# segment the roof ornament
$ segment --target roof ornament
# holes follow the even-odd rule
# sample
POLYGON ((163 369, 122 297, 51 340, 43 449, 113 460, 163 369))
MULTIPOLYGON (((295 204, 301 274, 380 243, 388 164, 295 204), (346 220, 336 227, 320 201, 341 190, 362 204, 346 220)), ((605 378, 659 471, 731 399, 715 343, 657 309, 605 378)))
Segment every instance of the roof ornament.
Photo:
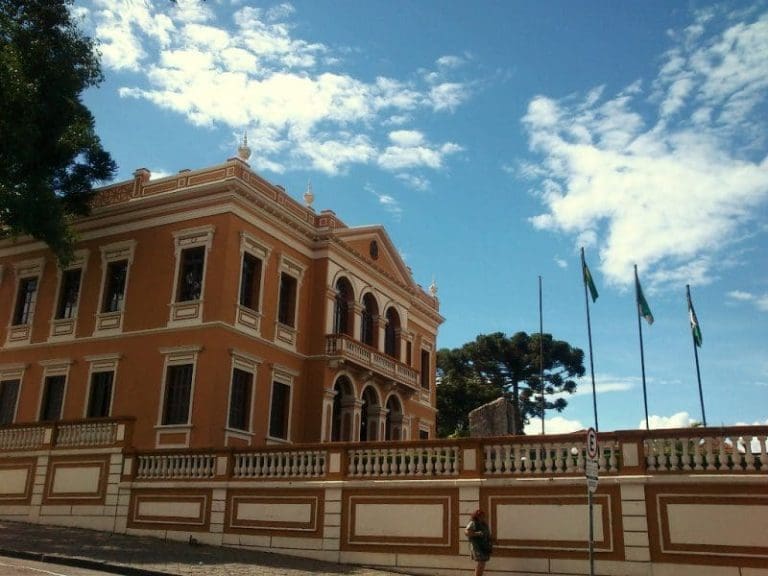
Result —
POLYGON ((438 287, 435 280, 434 275, 432 281, 432 282, 429 287, 429 291, 433 298, 437 298, 438 291, 438 287))
POLYGON ((315 198, 312 188, 311 180, 308 180, 306 191, 304 193, 303 197, 305 204, 308 208, 312 208, 312 204, 315 198))
POLYGON ((241 143, 237 150, 238 157, 245 162, 250 158, 251 154, 251 149, 248 145, 247 138, 247 130, 243 135, 241 143))

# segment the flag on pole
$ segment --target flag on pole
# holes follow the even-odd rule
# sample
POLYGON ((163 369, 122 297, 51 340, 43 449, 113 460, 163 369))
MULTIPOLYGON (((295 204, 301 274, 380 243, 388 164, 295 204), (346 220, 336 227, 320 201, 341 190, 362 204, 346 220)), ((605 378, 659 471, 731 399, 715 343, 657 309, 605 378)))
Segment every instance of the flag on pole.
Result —
POLYGON ((649 325, 652 325, 654 321, 653 315, 644 296, 637 274, 635 278, 636 282, 636 289, 637 303, 640 316, 641 316, 647 321, 649 325))
POLYGON ((598 292, 595 285, 590 271, 587 264, 582 255, 583 277, 585 284, 589 290, 593 304, 599 296, 598 292))
POLYGON ((690 294, 687 295, 689 318, 694 341, 697 347, 702 347, 702 334, 698 320, 691 299, 690 294))

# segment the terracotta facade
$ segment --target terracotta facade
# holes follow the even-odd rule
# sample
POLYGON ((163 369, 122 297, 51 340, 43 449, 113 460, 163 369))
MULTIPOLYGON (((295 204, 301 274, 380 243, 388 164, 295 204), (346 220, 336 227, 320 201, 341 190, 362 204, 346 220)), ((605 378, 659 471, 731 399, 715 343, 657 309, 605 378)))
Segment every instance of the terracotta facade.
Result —
POLYGON ((221 165, 151 181, 147 170, 137 170, 134 179, 99 190, 91 215, 75 223, 79 238, 75 259, 63 269, 45 245, 27 238, 0 241, 0 425, 110 417, 134 417, 133 445, 139 449, 217 447, 316 442, 432 438, 435 432, 435 362, 437 331, 442 320, 435 289, 427 292, 417 285, 382 226, 347 227, 332 211, 314 212, 309 194, 304 206, 250 170, 245 160, 234 158, 221 165))

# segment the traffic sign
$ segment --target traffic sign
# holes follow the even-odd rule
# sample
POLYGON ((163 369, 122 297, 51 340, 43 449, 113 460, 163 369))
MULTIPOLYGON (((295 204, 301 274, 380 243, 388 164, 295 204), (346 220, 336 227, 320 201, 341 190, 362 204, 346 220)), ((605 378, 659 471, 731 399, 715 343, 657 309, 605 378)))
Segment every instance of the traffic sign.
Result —
POLYGON ((589 459, 593 459, 597 458, 598 450, 597 435, 595 429, 590 427, 587 431, 587 455, 589 459))
POLYGON ((595 493, 598 485, 598 463, 596 459, 591 458, 586 461, 585 472, 587 480, 588 489, 590 493, 595 493))

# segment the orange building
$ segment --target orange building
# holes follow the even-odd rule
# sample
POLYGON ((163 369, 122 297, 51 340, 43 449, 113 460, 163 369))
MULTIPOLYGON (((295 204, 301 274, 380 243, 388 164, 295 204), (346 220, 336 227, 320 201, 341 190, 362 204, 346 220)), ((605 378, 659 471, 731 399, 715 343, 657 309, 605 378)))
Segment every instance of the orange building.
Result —
POLYGON ((132 441, 135 448, 213 447, 338 441, 431 438, 435 433, 435 362, 437 329, 442 320, 434 287, 427 294, 415 281, 382 226, 347 227, 332 211, 314 212, 311 189, 304 194, 304 206, 248 169, 248 148, 242 145, 237 156, 220 165, 150 181, 150 171, 139 169, 132 180, 101 188, 94 200, 92 214, 75 224, 79 239, 74 260, 63 269, 47 246, 28 238, 0 241, 0 424, 129 416, 136 419, 132 441))

